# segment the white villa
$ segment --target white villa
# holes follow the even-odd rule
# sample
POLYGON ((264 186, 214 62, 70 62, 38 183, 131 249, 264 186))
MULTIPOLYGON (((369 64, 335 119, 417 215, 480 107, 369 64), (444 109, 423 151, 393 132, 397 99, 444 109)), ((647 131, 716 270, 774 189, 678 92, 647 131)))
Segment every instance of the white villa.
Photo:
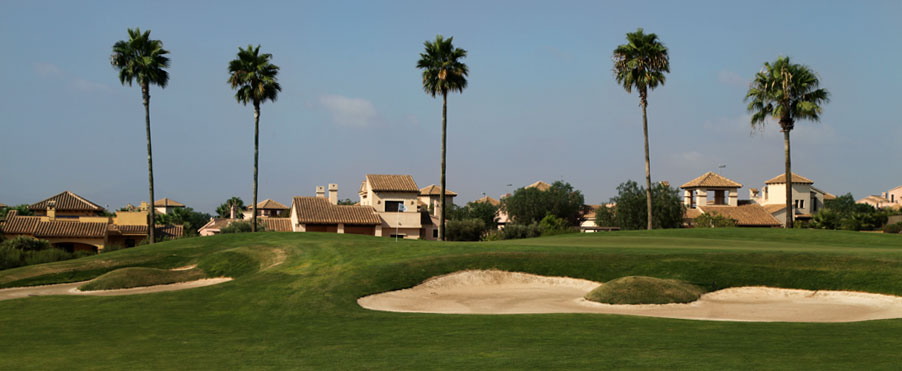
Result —
POLYGON ((750 204, 739 205, 738 196, 738 190, 743 185, 713 172, 708 172, 680 186, 684 191, 683 203, 686 207, 686 213, 685 218, 690 225, 692 220, 701 215, 710 213, 717 214, 736 220, 738 227, 777 227, 782 225, 773 215, 760 205, 754 203, 750 204))
MULTIPOLYGON (((792 173, 792 201, 794 220, 807 220, 811 218, 812 214, 824 208, 824 199, 828 200, 836 197, 813 186, 814 182, 808 178, 792 173)), ((782 223, 785 221, 785 213, 786 195, 785 188, 786 182, 784 173, 766 181, 764 186, 760 191, 754 188, 750 189, 750 195, 751 201, 762 206, 782 223)))

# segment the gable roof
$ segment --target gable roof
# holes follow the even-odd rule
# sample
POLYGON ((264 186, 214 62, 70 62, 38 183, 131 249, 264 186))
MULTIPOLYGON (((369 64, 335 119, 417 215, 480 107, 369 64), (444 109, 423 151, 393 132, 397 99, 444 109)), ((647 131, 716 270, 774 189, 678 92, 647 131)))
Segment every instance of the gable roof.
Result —
MULTIPOLYGON (((263 209, 282 210, 286 210, 290 208, 278 202, 271 199, 267 199, 262 201, 257 204, 257 210, 263 209)), ((250 210, 250 207, 247 208, 250 210)))
MULTIPOLYGON (((432 195, 437 195, 437 196, 441 194, 441 188, 432 183, 431 185, 425 187, 419 190, 421 196, 432 195)), ((445 193, 446 197, 452 197, 457 196, 457 193, 450 190, 446 188, 445 193)))
POLYGON ((297 196, 293 198, 292 208, 299 223, 310 224, 338 224, 375 225, 381 224, 381 220, 372 207, 368 206, 344 205, 333 205, 327 199, 315 197, 303 197, 297 196))
POLYGON ((723 188, 741 188, 742 184, 739 183, 727 178, 713 172, 706 172, 706 173, 682 185, 680 188, 710 187, 723 188))
POLYGON ((292 232, 292 230, 290 218, 278 218, 269 217, 265 218, 262 218, 263 226, 264 224, 265 231, 270 232, 270 231, 279 232, 292 232))
POLYGON ((366 180, 370 185, 373 191, 411 192, 419 192, 419 189, 411 175, 395 175, 373 174, 366 174, 366 180))
POLYGON ((196 231, 199 233, 203 230, 219 230, 229 225, 232 221, 236 221, 239 219, 219 218, 211 218, 210 221, 196 231))
MULTIPOLYGON (((792 175, 792 184, 813 184, 813 181, 805 177, 799 175, 793 172, 792 175)), ((785 173, 779 175, 766 181, 765 184, 785 184, 786 180, 785 173)))
POLYGON ((523 188, 535 188, 540 190, 541 191, 546 191, 550 189, 551 185, 545 182, 540 180, 540 181, 535 182, 523 188))
POLYGON ((856 201, 856 203, 861 203, 866 201, 870 201, 876 203, 890 203, 889 199, 886 198, 881 196, 875 195, 870 195, 868 196, 863 198, 856 201))
POLYGON ((58 211, 102 211, 104 208, 77 195, 67 190, 61 193, 29 206, 29 209, 34 210, 46 210, 50 201, 55 201, 55 209, 58 211))
POLYGON ((157 200, 154 202, 154 206, 157 207, 185 207, 185 205, 176 201, 166 198, 162 198, 164 199, 157 200))
POLYGON ((7 219, 2 226, 2 232, 8 234, 33 234, 37 226, 41 219, 41 217, 33 216, 18 216, 16 209, 7 213, 7 219))
POLYGON ((768 204, 762 206, 766 211, 772 214, 781 211, 785 209, 787 207, 783 204, 768 204))
POLYGON ((481 203, 486 202, 494 206, 498 206, 500 205, 500 201, 491 197, 487 196, 485 196, 473 202, 481 203))
POLYGON ((740 206, 702 206, 698 207, 703 213, 719 214, 725 217, 733 219, 737 221, 737 226, 770 226, 774 227, 782 225, 773 215, 760 205, 756 204, 749 204, 740 206))
MULTIPOLYGON (((891 192, 897 189, 902 189, 902 185, 898 186, 897 186, 888 190, 888 192, 891 192)), ((0 205, 2 205, 1 203, 0 205)))
POLYGON ((35 238, 63 238, 67 237, 80 238, 105 238, 108 224, 101 222, 86 222, 55 220, 43 221, 38 223, 33 234, 35 238))

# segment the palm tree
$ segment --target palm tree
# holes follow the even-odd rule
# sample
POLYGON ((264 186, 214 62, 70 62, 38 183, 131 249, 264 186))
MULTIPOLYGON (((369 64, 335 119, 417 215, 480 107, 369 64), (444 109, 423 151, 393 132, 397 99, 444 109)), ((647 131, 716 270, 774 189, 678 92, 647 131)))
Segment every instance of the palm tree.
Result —
POLYGON ((155 239, 154 226, 155 217, 154 202, 154 188, 149 104, 150 100, 149 85, 157 85, 165 89, 169 79, 168 72, 164 69, 169 67, 168 51, 163 48, 163 43, 159 40, 153 40, 149 39, 150 29, 142 33, 138 27, 133 30, 128 28, 129 39, 117 41, 114 45, 111 60, 112 66, 118 70, 121 84, 130 86, 136 80, 141 89, 145 111, 145 124, 147 143, 148 175, 149 183, 149 216, 148 239, 149 243, 154 243, 155 239))
POLYGON ((248 102, 253 103, 255 132, 254 141, 254 161, 252 213, 252 231, 256 233, 257 225, 257 206, 259 127, 260 105, 267 100, 276 102, 278 93, 281 89, 276 77, 280 68, 270 62, 272 55, 268 53, 260 54, 260 45, 254 47, 249 44, 246 49, 239 47, 237 58, 229 62, 229 71, 231 75, 228 80, 232 88, 236 90, 235 99, 246 106, 248 102))
POLYGON ((467 51, 453 46, 453 36, 445 40, 442 35, 437 35, 434 41, 424 41, 425 52, 420 54, 420 59, 417 63, 417 68, 422 70, 423 90, 434 98, 440 93, 443 99, 442 122, 441 177, 441 187, 439 240, 444 240, 445 236, 446 201, 446 158, 447 116, 447 96, 449 91, 461 93, 467 86, 468 67, 460 60, 467 56, 467 51))
POLYGON ((668 50, 658 39, 655 33, 645 34, 641 27, 635 32, 626 34, 628 43, 619 46, 613 51, 614 71, 617 82, 629 93, 634 89, 638 90, 643 116, 643 124, 645 156, 646 184, 647 210, 647 229, 653 229, 651 182, 647 119, 648 91, 664 84, 666 80, 664 73, 670 73, 668 50))
POLYGON ((786 211, 785 228, 793 228, 792 181, 790 150, 790 132, 794 127, 795 121, 799 119, 808 119, 815 122, 819 121, 823 103, 829 102, 829 91, 819 87, 820 83, 815 73, 807 66, 791 63, 788 57, 778 57, 774 63, 764 62, 764 68, 755 75, 745 98, 749 103, 747 109, 751 115, 751 124, 753 128, 764 126, 769 116, 778 122, 784 135, 786 195, 786 211))

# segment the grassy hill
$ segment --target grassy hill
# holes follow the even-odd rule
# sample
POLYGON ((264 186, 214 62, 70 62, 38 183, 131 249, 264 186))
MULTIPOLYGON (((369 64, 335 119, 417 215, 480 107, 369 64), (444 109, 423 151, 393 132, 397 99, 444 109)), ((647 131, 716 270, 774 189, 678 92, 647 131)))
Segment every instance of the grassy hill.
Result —
POLYGON ((236 279, 220 285, 175 292, 117 297, 38 297, 0 302, 0 369, 96 368, 179 369, 287 368, 348 369, 622 368, 626 367, 714 369, 735 368, 895 368, 902 363, 902 320, 832 324, 711 322, 590 314, 512 315, 449 315, 375 312, 359 308, 355 299, 369 294, 413 286, 427 278, 464 269, 489 268, 583 278, 602 282, 629 275, 676 279, 711 288, 757 285, 791 288, 855 290, 902 295, 902 240, 898 236, 835 231, 792 230, 702 229, 603 233, 484 243, 443 243, 315 233, 275 233, 241 234, 179 240, 67 261, 0 271, 0 287, 83 281, 127 266, 166 269, 195 264, 209 276, 226 275, 236 279))

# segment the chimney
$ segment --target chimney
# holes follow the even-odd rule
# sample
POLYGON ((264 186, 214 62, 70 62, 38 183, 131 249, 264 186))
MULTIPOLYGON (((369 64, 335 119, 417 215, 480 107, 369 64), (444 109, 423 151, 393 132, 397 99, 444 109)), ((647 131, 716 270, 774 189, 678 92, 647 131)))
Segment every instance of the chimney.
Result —
POLYGON ((336 184, 328 184, 329 198, 330 203, 336 206, 338 202, 338 198, 337 194, 338 190, 338 185, 336 184))
POLYGON ((237 208, 235 204, 231 204, 233 205, 230 205, 230 219, 235 219, 236 217, 236 210, 237 208))
POLYGON ((316 186, 316 197, 319 198, 325 198, 325 188, 322 186, 316 186))
POLYGON ((51 199, 48 203, 47 210, 47 214, 48 218, 52 220, 55 219, 55 214, 56 210, 55 207, 56 201, 51 199))

